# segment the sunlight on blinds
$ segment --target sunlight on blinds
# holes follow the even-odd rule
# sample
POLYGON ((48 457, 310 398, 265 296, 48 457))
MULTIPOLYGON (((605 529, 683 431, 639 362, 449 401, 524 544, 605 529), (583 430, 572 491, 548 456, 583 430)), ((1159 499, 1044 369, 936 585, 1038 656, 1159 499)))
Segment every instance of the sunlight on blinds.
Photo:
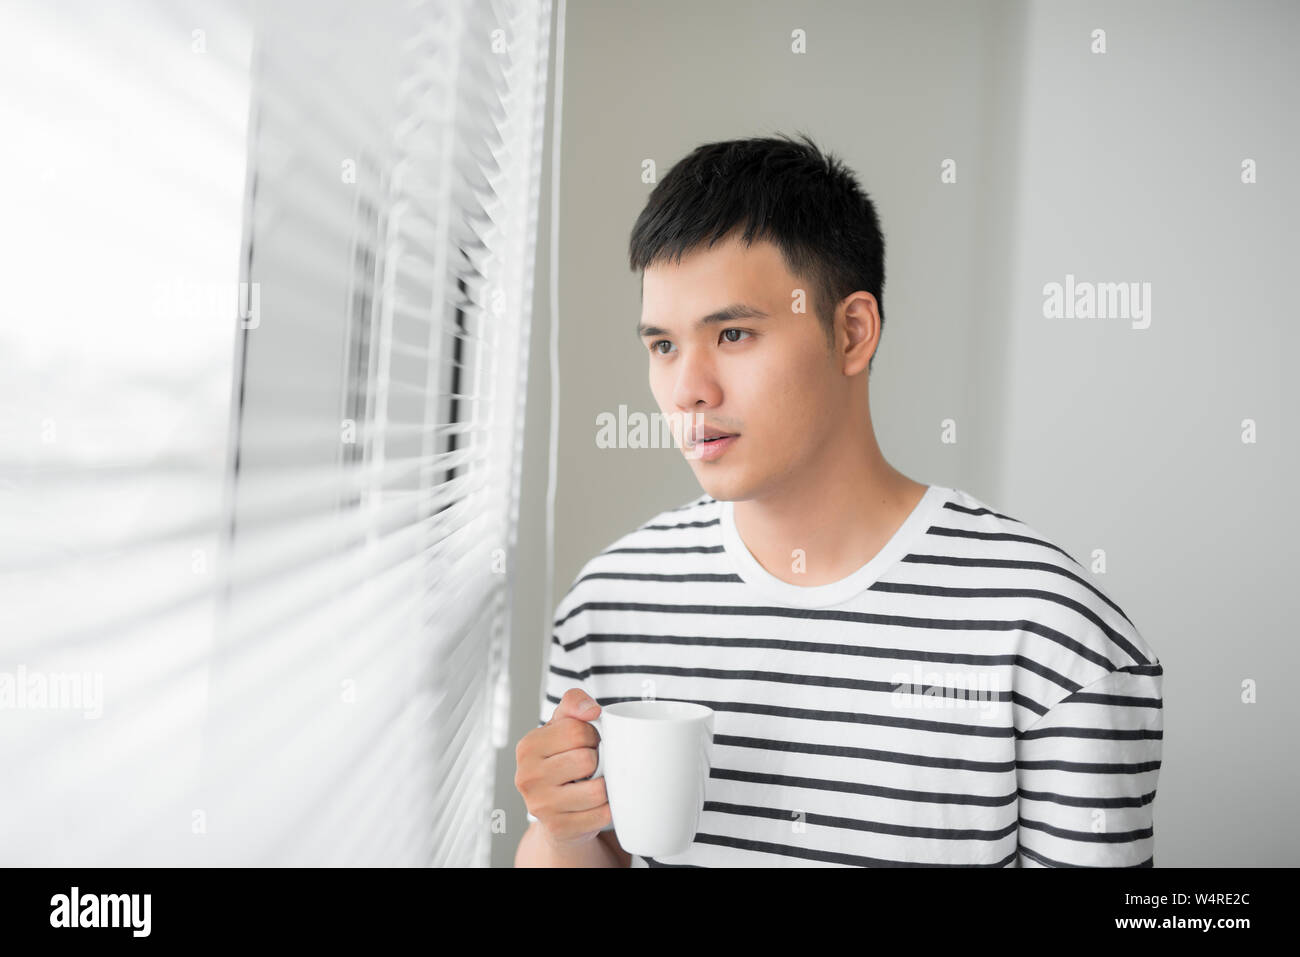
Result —
POLYGON ((9 784, 0 791, 0 863, 85 862, 103 854, 105 837, 165 796, 180 796, 196 779, 205 691, 203 671, 190 669, 157 687, 178 662, 208 654, 213 638, 211 585, 228 441, 245 160, 250 35, 235 6, 214 6, 193 19, 180 7, 83 3, 7 4, 0 39, 0 121, 14 147, 0 151, 0 181, 8 184, 0 254, 11 274, 0 323, 1 456, 0 607, 4 607, 0 697, 9 691, 11 705, 0 712, 0 742, 9 784), (170 609, 162 598, 186 592, 207 596, 170 609), (132 622, 124 641, 109 640, 115 622, 132 622))
POLYGON ((0 761, 22 785, 0 789, 0 864, 487 865, 495 748, 505 745, 508 639, 551 9, 547 0, 404 2, 137 3, 108 11, 89 1, 12 6, 0 35, 0 83, 23 94, 0 99, 0 120, 24 148, 0 153, 9 194, 0 250, 18 277, 0 315, 0 600, 8 613, 0 637, 0 761))

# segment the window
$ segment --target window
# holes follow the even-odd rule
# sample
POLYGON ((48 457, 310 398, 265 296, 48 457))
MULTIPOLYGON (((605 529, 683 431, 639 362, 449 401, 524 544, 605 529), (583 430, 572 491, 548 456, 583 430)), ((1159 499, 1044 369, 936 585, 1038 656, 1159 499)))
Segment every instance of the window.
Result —
POLYGON ((5 260, 20 277, 1 318, 0 598, 10 613, 0 641, 0 758, 24 785, 0 791, 0 863, 47 865, 486 865, 494 747, 502 746, 513 549, 550 18, 550 2, 325 3, 311 5, 137 4, 132 11, 30 4, 13 9, 0 39, 5 88, 25 91, 0 103, 0 118, 25 147, 0 156, 11 182, 26 182, 3 226, 5 260))

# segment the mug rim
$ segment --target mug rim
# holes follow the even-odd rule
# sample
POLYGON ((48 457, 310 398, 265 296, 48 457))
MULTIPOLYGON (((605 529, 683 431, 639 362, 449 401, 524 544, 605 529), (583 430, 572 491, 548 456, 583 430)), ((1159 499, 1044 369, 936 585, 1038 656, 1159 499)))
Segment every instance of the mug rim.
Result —
POLYGON ((632 720, 671 721, 682 722, 704 720, 714 715, 713 710, 704 705, 694 702, 675 699, 660 699, 640 699, 618 702, 602 707, 600 718, 607 716, 632 720), (692 713, 649 718, 639 715, 622 713, 619 709, 624 705, 634 707, 658 703, 668 703, 688 709, 692 713))

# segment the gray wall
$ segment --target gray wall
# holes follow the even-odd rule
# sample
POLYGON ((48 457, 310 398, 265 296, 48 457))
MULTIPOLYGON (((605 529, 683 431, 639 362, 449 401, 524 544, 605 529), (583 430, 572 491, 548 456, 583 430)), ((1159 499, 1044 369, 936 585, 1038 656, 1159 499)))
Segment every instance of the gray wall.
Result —
MULTIPOLYGON (((1282 683, 1300 658, 1282 584, 1297 525, 1282 482, 1300 463, 1286 408, 1300 408, 1282 364, 1300 345, 1281 281, 1297 257, 1294 157, 1300 153, 1297 61, 1286 53, 1300 37, 1300 8, 1289 3, 709 2, 609 3, 581 0, 567 5, 559 263, 560 423, 553 585, 543 602, 549 385, 549 191, 543 190, 513 658, 512 742, 534 727, 551 610, 583 564, 597 551, 657 512, 701 493, 688 466, 675 451, 597 449, 596 413, 656 409, 647 382, 647 360, 631 329, 639 316, 638 280, 626 267, 627 235, 652 186, 640 182, 642 159, 653 158, 661 174, 698 143, 803 129, 854 168, 879 208, 887 243, 884 331, 872 381, 872 415, 885 456, 916 480, 958 487, 1039 529, 1086 563, 1104 549, 1107 570, 1094 578, 1134 621, 1165 664, 1165 750, 1155 817, 1159 866, 1300 865, 1292 736, 1299 708, 1282 683), (1151 326, 1136 330, 1127 319, 1045 319, 1043 284, 1076 281, 1151 283, 1151 326), (1258 162, 1258 183, 1240 183, 1242 159, 1258 162), (789 52, 793 29, 807 31, 807 53, 789 52), (957 183, 939 182, 944 159, 957 161, 957 183), (1091 32, 1106 30, 1107 53, 1090 53, 1091 32), (1245 680, 1258 681, 1258 704, 1241 703, 1245 680), (1258 442, 1242 443, 1242 419, 1257 422, 1258 442), (941 423, 956 422, 957 443, 941 442, 941 423)), ((514 781, 514 746, 501 750, 496 793, 512 824, 495 848, 493 865, 508 866, 527 820, 514 781)))

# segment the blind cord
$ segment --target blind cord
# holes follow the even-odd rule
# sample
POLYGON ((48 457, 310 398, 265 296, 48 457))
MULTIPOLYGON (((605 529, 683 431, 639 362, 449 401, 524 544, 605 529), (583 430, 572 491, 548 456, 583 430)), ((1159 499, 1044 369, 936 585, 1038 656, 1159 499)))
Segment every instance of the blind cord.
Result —
POLYGON ((546 528, 545 581, 543 597, 543 612, 545 616, 545 643, 538 695, 539 708, 544 699, 549 662, 553 624, 552 601, 554 570, 554 530, 557 475, 559 385, 558 317, 558 287, 560 179, 566 0, 558 0, 556 35, 555 83, 552 104, 551 188, 550 209, 549 290, 549 318, 550 408, 546 528))

